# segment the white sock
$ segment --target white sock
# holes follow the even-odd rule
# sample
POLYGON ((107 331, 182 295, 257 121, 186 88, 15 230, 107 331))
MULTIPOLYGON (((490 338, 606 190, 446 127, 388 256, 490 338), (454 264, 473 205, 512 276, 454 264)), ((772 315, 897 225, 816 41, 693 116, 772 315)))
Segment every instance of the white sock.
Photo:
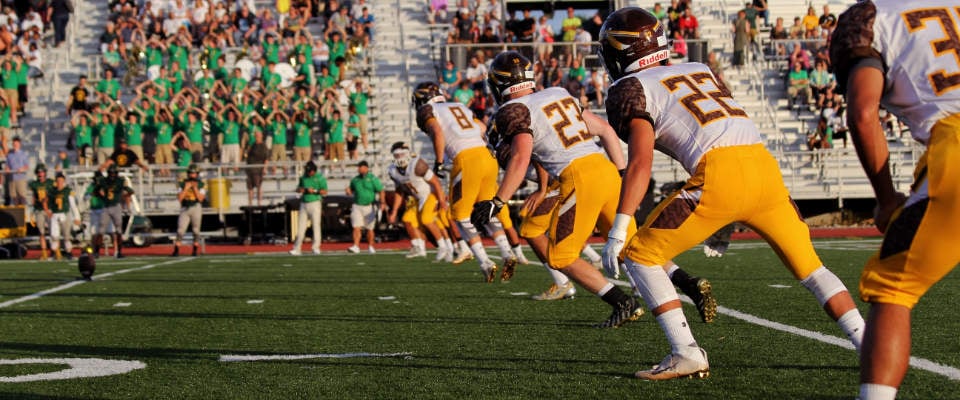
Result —
POLYGON ((609 282, 605 285, 605 286, 598 291, 596 295, 599 297, 602 297, 611 290, 615 287, 613 283, 609 282))
POLYGON ((898 390, 897 388, 879 384, 863 383, 860 385, 859 400, 895 400, 898 390))
POLYGON ((656 318, 666 335, 670 344, 673 353, 691 357, 700 357, 699 348, 694 338, 687 322, 681 308, 676 308, 660 314, 656 318))
POLYGON ((500 235, 495 237, 494 236, 494 240, 499 249, 500 249, 501 255, 505 260, 514 257, 513 253, 508 240, 505 235, 500 235))
POLYGON ((469 246, 471 249, 478 262, 482 265, 489 264, 490 260, 487 254, 483 245, 482 241, 479 241, 469 246))
POLYGON ((462 253, 467 253, 471 252, 470 246, 468 245, 466 241, 461 239, 457 243, 459 246, 461 254, 462 253))
POLYGON ((412 246, 419 251, 425 251, 425 241, 422 239, 417 238, 411 241, 412 246))
POLYGON ((591 263, 594 263, 602 261, 600 254, 596 252, 593 248, 586 244, 582 250, 582 254, 589 259, 591 263))
POLYGON ((557 286, 563 286, 569 282, 569 278, 559 270, 554 269, 549 267, 546 263, 541 264, 544 266, 554 281, 557 286))
POLYGON ((525 256, 523 252, 522 246, 518 244, 518 245, 512 248, 512 251, 515 256, 519 259, 521 258, 525 258, 525 256))
POLYGON ((455 248, 450 238, 445 238, 444 237, 443 242, 445 245, 447 250, 452 253, 453 252, 455 248))
POLYGON ((865 326, 864 320, 859 312, 855 307, 838 318, 837 323, 854 345, 858 353, 859 353, 862 343, 865 326))

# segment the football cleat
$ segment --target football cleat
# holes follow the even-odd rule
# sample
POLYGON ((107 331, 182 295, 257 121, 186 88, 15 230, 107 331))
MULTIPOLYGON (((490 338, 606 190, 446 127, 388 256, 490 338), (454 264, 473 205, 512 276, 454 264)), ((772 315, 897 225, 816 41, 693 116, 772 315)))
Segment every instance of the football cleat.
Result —
POLYGON ((701 348, 697 348, 703 357, 699 359, 690 358, 677 354, 670 354, 658 365, 649 370, 642 370, 635 373, 636 378, 644 380, 667 380, 685 377, 704 379, 710 376, 709 367, 706 351, 701 348))
POLYGON ((712 285, 706 278, 693 278, 686 284, 682 285, 681 291, 691 299, 696 307, 701 319, 705 323, 711 323, 716 319, 718 304, 716 299, 712 293, 712 285))
POLYGON ((572 282, 569 281, 562 285, 553 284, 544 292, 538 295, 531 296, 533 300, 542 301, 569 299, 573 299, 576 293, 576 289, 572 282))
POLYGON ((463 251, 455 258, 450 261, 455 265, 457 265, 462 263, 466 261, 474 259, 472 252, 463 251))
POLYGON ((302 254, 300 250, 298 249, 293 249, 289 251, 289 254, 296 256, 298 256, 302 254))
POLYGON ((516 257, 519 264, 525 265, 529 265, 530 261, 525 257, 525 255, 522 250, 518 246, 515 250, 514 248, 514 253, 516 257))
POLYGON ((376 250, 371 244, 368 248, 368 253, 371 254, 376 254, 376 250))
POLYGON ((501 282, 507 282, 511 279, 515 272, 515 269, 518 263, 517 257, 509 257, 504 262, 503 270, 501 274, 501 282))
POLYGON ((498 268, 494 263, 491 262, 487 265, 482 265, 481 268, 484 275, 484 279, 485 283, 492 283, 495 279, 498 268))
POLYGON ((321 250, 318 248, 314 248, 313 247, 312 252, 314 255, 318 255, 322 254, 321 250))
POLYGON ((629 300, 621 303, 616 306, 608 319, 598 324, 594 325, 597 328, 617 328, 628 322, 637 320, 645 313, 640 303, 634 297, 628 297, 629 300))
POLYGON ((356 254, 360 252, 360 248, 358 246, 354 245, 352 247, 351 245, 348 249, 349 252, 352 253, 356 254))
POLYGON ((425 251, 426 250, 421 250, 415 247, 412 247, 405 256, 405 257, 409 259, 421 257, 426 257, 427 255, 425 251))

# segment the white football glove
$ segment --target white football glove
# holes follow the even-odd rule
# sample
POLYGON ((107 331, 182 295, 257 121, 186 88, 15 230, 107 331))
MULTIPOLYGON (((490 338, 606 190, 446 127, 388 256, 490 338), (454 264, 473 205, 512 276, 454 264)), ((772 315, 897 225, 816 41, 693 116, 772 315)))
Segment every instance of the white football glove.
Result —
POLYGON ((632 223, 633 219, 630 215, 617 213, 612 227, 608 233, 608 240, 602 251, 602 265, 608 277, 615 279, 619 278, 621 264, 619 258, 621 252, 624 246, 627 234, 626 232, 628 224, 632 223))

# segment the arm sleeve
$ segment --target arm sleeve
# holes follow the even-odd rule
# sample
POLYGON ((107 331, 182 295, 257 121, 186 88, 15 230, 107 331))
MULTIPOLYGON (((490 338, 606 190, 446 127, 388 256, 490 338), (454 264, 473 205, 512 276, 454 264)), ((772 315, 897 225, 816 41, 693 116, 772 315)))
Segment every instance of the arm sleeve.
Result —
POLYGON ((638 79, 632 78, 626 78, 621 80, 609 89, 608 96, 605 101, 608 119, 611 125, 614 129, 619 137, 626 142, 628 141, 630 132, 629 127, 632 120, 636 118, 645 119, 654 125, 653 116, 647 111, 647 107, 644 89, 642 84, 638 79))

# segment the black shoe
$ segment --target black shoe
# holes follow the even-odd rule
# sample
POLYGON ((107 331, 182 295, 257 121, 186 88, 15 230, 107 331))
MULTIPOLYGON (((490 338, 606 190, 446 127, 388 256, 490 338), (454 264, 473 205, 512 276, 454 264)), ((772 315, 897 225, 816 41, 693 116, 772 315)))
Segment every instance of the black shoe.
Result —
POLYGON ((179 256, 179 246, 174 246, 174 249, 171 255, 171 257, 175 257, 179 256))
POLYGON ((194 246, 192 250, 192 255, 193 257, 197 257, 198 255, 198 246, 194 246))
POLYGON ((597 328, 617 328, 630 321, 634 321, 644 314, 644 310, 638 301, 630 296, 628 301, 620 303, 615 307, 608 319, 593 326, 597 328))
POLYGON ((122 259, 127 257, 122 254, 117 254, 116 257, 116 259, 122 259))
POLYGON ((712 286, 710 282, 703 278, 691 278, 688 282, 680 286, 681 291, 691 299, 695 305, 704 323, 711 323, 716 319, 718 304, 712 293, 712 286))

